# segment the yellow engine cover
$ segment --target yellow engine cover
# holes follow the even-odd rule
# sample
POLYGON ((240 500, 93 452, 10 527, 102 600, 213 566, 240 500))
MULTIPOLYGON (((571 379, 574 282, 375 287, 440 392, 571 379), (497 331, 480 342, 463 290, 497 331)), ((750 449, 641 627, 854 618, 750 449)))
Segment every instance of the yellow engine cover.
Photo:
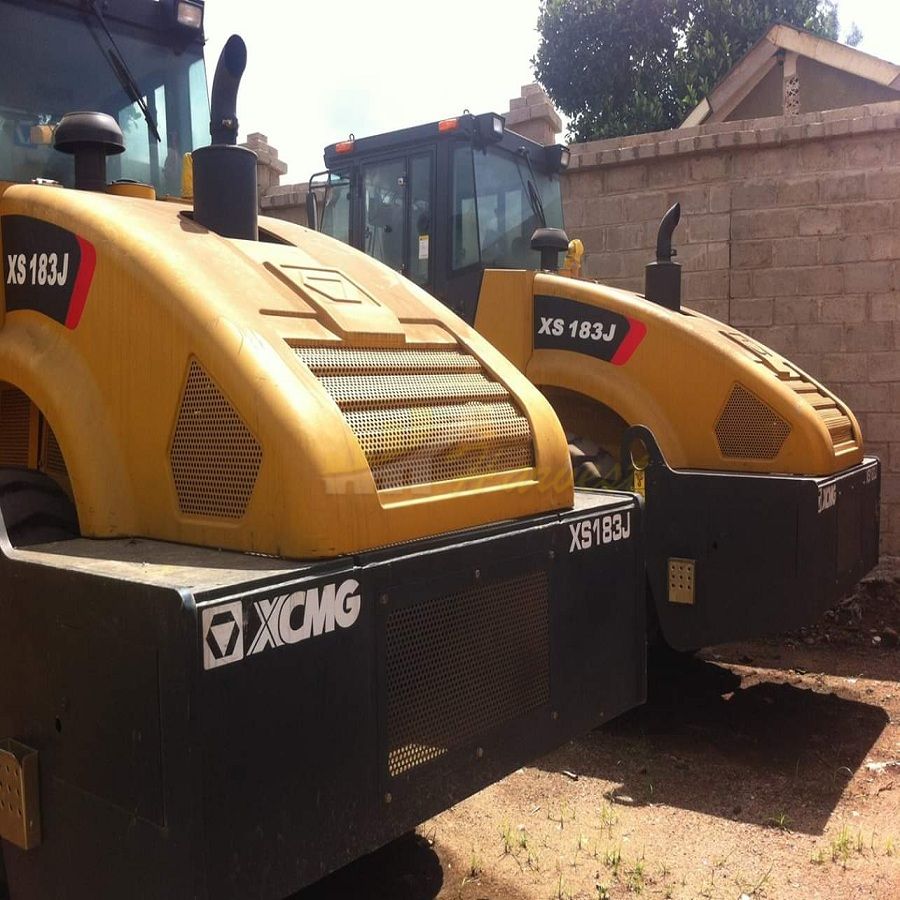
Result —
POLYGON ((434 299, 382 265, 334 240, 288 223, 261 220, 264 241, 226 240, 199 226, 176 204, 35 186, 10 186, 0 196, 3 272, 0 342, 0 445, 17 428, 28 436, 23 450, 0 451, 0 464, 35 465, 48 458, 74 497, 85 536, 134 535, 297 558, 326 557, 572 506, 573 492, 565 439, 550 405, 503 356, 434 299), (15 412, 31 403, 30 419, 15 412))
POLYGON ((669 464, 674 468, 795 474, 823 476, 859 463, 863 458, 862 435, 853 413, 825 387, 777 353, 726 324, 687 309, 676 313, 633 293, 582 280, 530 271, 487 271, 484 276, 475 327, 538 386, 565 389, 611 409, 628 425, 643 424, 652 430, 669 464))

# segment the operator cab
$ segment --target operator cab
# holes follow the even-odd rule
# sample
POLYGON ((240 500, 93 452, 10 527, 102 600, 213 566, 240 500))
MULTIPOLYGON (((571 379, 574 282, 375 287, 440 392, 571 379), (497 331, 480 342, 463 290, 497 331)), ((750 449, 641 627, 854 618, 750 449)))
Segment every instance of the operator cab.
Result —
POLYGON ((181 195, 182 156, 196 147, 209 144, 209 104, 203 54, 203 1, 197 0, 0 0, 0 173, 0 183, 27 183, 42 179, 73 187, 75 178, 73 157, 53 150, 53 130, 64 114, 79 111, 105 112, 114 118, 123 132, 125 151, 108 159, 108 181, 128 180, 153 185, 158 195, 181 195))
POLYGON ((546 147, 506 129, 502 116, 492 113, 475 116, 467 113, 458 117, 363 139, 352 139, 327 146, 324 155, 327 170, 310 178, 311 191, 320 198, 320 230, 363 251, 395 269, 437 297, 472 324, 484 269, 540 269, 541 254, 530 246, 536 228, 563 228, 559 172, 567 166, 568 150, 558 145, 546 147))

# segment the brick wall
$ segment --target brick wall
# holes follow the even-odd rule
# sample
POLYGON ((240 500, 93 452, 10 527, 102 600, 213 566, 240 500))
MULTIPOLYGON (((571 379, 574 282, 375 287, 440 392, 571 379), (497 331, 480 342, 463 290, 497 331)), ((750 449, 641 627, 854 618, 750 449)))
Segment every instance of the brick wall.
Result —
POLYGON ((882 552, 900 556, 900 101, 806 115, 718 124, 572 146, 572 166, 562 182, 568 235, 584 240, 586 273, 613 285, 642 290, 644 265, 652 258, 659 219, 673 201, 682 203, 682 219, 674 239, 683 268, 683 302, 735 325, 780 352, 824 382, 851 406, 861 423, 868 450, 883 461, 882 552))

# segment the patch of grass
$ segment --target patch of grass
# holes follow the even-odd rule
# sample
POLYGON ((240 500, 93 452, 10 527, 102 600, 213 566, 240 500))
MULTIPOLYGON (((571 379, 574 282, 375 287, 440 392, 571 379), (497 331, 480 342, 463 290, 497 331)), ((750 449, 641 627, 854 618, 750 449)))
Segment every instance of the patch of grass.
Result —
POLYGON ((596 900, 610 900, 610 895, 609 890, 606 886, 601 883, 595 884, 596 894, 596 900))
POLYGON ((765 887, 769 880, 773 867, 770 865, 766 872, 754 882, 744 883, 738 880, 738 885, 742 893, 750 897, 762 896, 765 887))
POLYGON ((503 855, 508 855, 512 853, 515 845, 515 837, 511 826, 509 822, 505 822, 501 830, 501 839, 503 855))
POLYGON ((558 881, 556 891, 553 896, 554 900, 571 900, 571 896, 566 889, 562 874, 560 873, 558 877, 558 881))
POLYGON ((482 862, 474 847, 471 851, 468 868, 462 883, 464 885, 468 882, 476 879, 480 877, 483 871, 482 862))
POLYGON ((849 829, 844 824, 838 834, 830 843, 831 858, 833 862, 839 862, 846 867, 853 844, 852 837, 849 829))
POLYGON ((767 819, 767 824, 774 828, 784 831, 790 831, 790 819, 784 811, 767 819))
POLYGON ((645 887, 645 863, 642 857, 628 871, 627 887, 630 892, 637 894, 642 894, 645 887))
POLYGON ((613 828, 618 822, 618 816, 610 804, 603 802, 601 805, 599 819, 601 832, 606 832, 607 837, 611 838, 613 828))
POLYGON ((589 842, 588 836, 584 835, 579 835, 576 843, 572 865, 574 868, 577 864, 579 854, 587 850, 589 842))
POLYGON ((885 841, 885 855, 890 857, 894 856, 895 852, 895 846, 893 837, 889 836, 885 841))
POLYGON ((621 847, 618 846, 614 848, 607 848, 604 855, 604 864, 607 868, 611 869, 614 875, 618 877, 618 871, 621 864, 621 847))

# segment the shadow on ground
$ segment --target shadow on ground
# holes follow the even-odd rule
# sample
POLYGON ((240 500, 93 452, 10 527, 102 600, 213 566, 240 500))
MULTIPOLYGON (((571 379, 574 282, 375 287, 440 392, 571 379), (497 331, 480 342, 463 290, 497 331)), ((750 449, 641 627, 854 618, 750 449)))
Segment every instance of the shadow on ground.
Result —
POLYGON ((308 888, 292 896, 291 900, 410 900, 434 900, 443 885, 443 872, 439 858, 427 840, 411 832, 380 849, 354 862, 308 888))
POLYGON ((812 834, 821 834, 849 781, 889 722, 884 709, 817 690, 813 680, 798 684, 761 681, 742 688, 739 676, 723 666, 702 659, 656 660, 650 671, 648 703, 543 759, 537 765, 549 771, 569 770, 615 783, 609 799, 628 805, 662 804, 734 820, 781 827, 812 834))

